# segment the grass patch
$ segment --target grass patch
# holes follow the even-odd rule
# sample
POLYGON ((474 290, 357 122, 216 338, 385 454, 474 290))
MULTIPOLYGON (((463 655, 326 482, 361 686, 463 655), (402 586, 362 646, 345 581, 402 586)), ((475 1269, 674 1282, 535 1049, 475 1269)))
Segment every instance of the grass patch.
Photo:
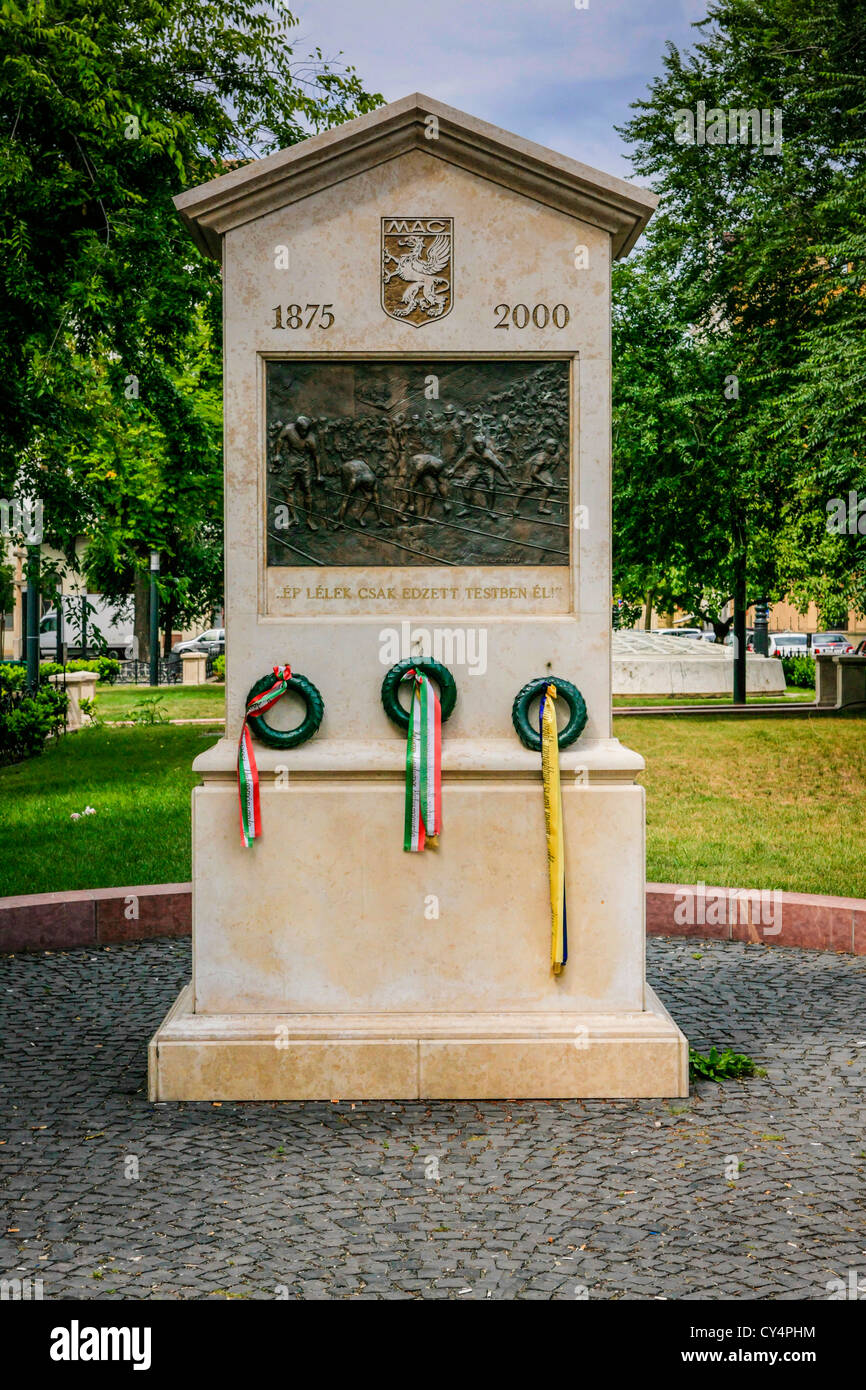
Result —
MULTIPOLYGON (((649 696, 634 695, 614 696, 612 701, 613 707, 684 706, 699 706, 730 705, 733 701, 732 692, 724 695, 714 696, 663 695, 649 696)), ((776 704, 791 702, 815 702, 815 689, 789 688, 785 691, 775 694, 747 695, 747 705, 776 704)))
POLYGON ((866 898, 866 837, 862 828, 866 799, 866 760, 863 755, 866 716, 854 715, 829 718, 765 719, 721 715, 706 719, 696 715, 665 719, 617 718, 615 736, 645 757, 647 766, 641 778, 647 789, 647 878, 652 881, 751 887, 866 898))
POLYGON ((96 711, 98 718, 108 721, 119 721, 133 718, 134 707, 155 696, 159 701, 159 708, 169 719, 194 718, 223 718, 225 711, 225 685, 163 686, 156 688, 145 685, 112 686, 98 685, 96 692, 96 711))
MULTIPOLYGON (((866 897, 866 836, 863 831, 866 779, 865 716, 787 720, 720 716, 616 720, 616 736, 647 759, 647 877, 654 881, 776 889, 866 897)), ((0 896, 190 879, 190 791, 197 781, 191 761, 220 735, 217 726, 158 725, 151 727, 97 727, 57 740, 40 757, 0 770, 0 896), (90 805, 97 813, 69 820, 90 805)), ((210 687, 191 687, 166 693, 197 714, 206 700, 223 697, 210 687)), ((137 702, 148 688, 106 692, 137 702)))
POLYGON ((0 770, 0 829, 4 852, 0 858, 0 896, 190 880, 190 791, 199 779, 191 770, 192 760, 219 737, 219 728, 163 725, 146 728, 91 728, 60 739, 38 757, 0 770), (82 813, 87 805, 96 811, 72 822, 71 813, 82 813))

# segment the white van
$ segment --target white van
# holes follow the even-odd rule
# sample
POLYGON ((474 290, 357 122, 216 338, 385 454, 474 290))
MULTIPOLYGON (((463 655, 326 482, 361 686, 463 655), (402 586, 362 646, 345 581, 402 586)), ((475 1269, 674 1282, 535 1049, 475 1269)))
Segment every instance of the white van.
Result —
MULTIPOLYGON (((132 598, 120 603, 97 594, 73 594, 62 597, 63 621, 62 638, 66 645, 68 658, 79 657, 82 652, 81 599, 86 598, 89 605, 86 616, 86 646, 88 654, 95 654, 99 652, 122 659, 133 659, 135 652, 132 616, 132 598)), ((42 618, 40 624, 40 658, 48 660, 55 660, 57 648, 57 609, 49 609, 42 618)))

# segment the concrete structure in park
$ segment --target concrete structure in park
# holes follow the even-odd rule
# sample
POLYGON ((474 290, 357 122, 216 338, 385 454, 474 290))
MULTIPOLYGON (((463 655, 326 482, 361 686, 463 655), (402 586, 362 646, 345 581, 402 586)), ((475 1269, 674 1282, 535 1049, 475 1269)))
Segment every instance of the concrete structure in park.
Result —
MULTIPOLYGON (((631 249, 655 207, 654 195, 416 94, 178 196, 175 202, 199 245, 222 261, 225 297, 227 735, 195 761, 203 783, 193 793, 193 975, 150 1044, 150 1095, 155 1099, 675 1096, 688 1091, 687 1042, 646 983, 643 759, 611 737, 610 265, 631 249), (451 666, 459 697, 442 733, 443 826, 438 849, 403 852, 406 734, 383 711, 382 680, 398 658, 428 654, 451 666), (554 975, 541 759, 515 736, 511 706, 523 686, 538 677, 572 681, 584 695, 589 717, 579 740, 561 753, 569 945, 567 966, 554 975), (248 691, 284 661, 321 691, 325 713, 316 737, 291 751, 254 744, 262 786, 262 835, 247 849, 240 843, 236 759, 248 691)), ((290 696, 267 716, 272 727, 298 722, 290 696)))
POLYGON ((182 675, 182 685, 200 685, 206 683, 207 677, 207 653, 203 651, 181 653, 182 675))
POLYGON ((866 704, 866 656, 850 655, 825 655, 816 657, 816 701, 819 705, 841 709, 866 704))
MULTIPOLYGON (((733 647, 701 640, 630 630, 613 632, 612 649, 612 693, 616 696, 665 695, 699 696, 731 695, 733 683, 733 647)), ((787 687, 780 658, 767 658, 749 653, 747 657, 747 694, 782 694, 787 687)))
POLYGON ((62 671, 49 676, 48 680, 52 684, 66 689, 68 699, 66 725, 67 732, 75 732, 92 721, 92 715, 85 712, 81 705, 94 701, 96 694, 96 689, 99 677, 97 672, 85 671, 62 671))

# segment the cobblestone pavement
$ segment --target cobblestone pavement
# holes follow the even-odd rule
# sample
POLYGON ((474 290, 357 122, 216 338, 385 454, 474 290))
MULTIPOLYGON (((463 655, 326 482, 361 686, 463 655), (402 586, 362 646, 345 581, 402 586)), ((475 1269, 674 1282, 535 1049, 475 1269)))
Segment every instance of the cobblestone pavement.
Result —
POLYGON ((649 942, 650 978, 696 1048, 728 1044, 751 1055, 767 1073, 746 1082, 700 1083, 689 1101, 169 1104, 150 1107, 145 1090, 145 1044, 189 972, 188 942, 166 941, 13 957, 0 961, 0 1024, 3 1032, 0 1155, 5 1201, 0 1237, 0 1276, 43 1279, 44 1298, 293 1297, 827 1299, 829 1281, 866 1275, 862 1197, 866 962, 858 958, 712 942, 649 942))

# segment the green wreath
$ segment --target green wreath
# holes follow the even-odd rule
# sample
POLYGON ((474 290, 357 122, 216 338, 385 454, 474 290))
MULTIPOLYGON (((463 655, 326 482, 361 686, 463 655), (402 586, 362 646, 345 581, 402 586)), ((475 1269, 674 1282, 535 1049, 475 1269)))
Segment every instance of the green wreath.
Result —
POLYGON ((550 684, 555 685, 558 698, 563 698, 569 707, 569 720, 558 735, 558 745, 561 750, 575 742, 582 732, 587 722, 587 711, 585 702, 579 690, 571 683, 554 676, 533 679, 520 690, 513 703, 512 710, 512 721, 519 738, 525 747, 537 752, 541 751, 541 740, 538 728, 533 726, 529 719, 529 709, 533 701, 543 694, 550 684))
MULTIPOLYGON (((324 712, 324 703, 318 688, 303 676, 293 674, 287 682, 287 690, 298 694, 305 703, 306 713, 302 723, 295 728, 286 730, 275 728, 268 724, 264 715, 249 715, 246 722, 259 742, 273 748, 282 749, 297 748, 314 736, 320 727, 324 712)), ((247 704, 272 686, 275 678, 273 671, 256 682, 247 695, 247 704)))
POLYGON ((442 723, 446 721, 454 711, 457 698, 457 687, 452 673, 443 665, 435 660, 423 658, 410 658, 397 663, 387 673, 381 686, 381 699, 386 713, 391 720, 405 731, 409 725, 409 711, 404 708, 398 698, 399 687, 409 671, 416 670, 432 679, 438 685, 442 723))

